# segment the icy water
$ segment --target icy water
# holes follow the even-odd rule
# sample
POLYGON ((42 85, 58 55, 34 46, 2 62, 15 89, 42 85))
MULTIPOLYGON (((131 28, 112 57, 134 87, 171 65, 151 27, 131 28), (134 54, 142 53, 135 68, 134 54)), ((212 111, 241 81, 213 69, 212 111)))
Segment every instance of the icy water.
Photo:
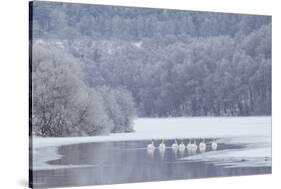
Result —
MULTIPOLYGON (((257 174, 264 174, 271 173, 271 167, 259 167, 227 168, 209 163, 200 161, 192 161, 182 160, 181 158, 193 155, 185 151, 181 153, 177 151, 176 153, 170 148, 166 148, 165 152, 160 152, 157 148, 153 153, 147 151, 146 147, 151 141, 128 141, 126 142, 112 142, 92 143, 69 145, 59 147, 58 152, 63 155, 61 159, 57 160, 49 161, 48 164, 55 165, 68 165, 73 168, 62 168, 43 170, 37 170, 33 172, 33 187, 40 187, 44 188, 49 187, 72 186, 111 184, 152 181, 173 180, 225 176, 233 176, 257 174)), ((234 149, 243 148, 243 145, 231 145, 219 143, 217 151, 222 151, 226 149, 234 149)), ((166 140, 166 146, 171 146, 174 140, 166 140)), ((207 145, 207 152, 211 150, 210 145, 207 145)), ((205 142, 210 144, 211 140, 209 139, 205 142)), ((159 145, 160 141, 156 141, 155 145, 159 145)), ((198 149, 197 153, 200 153, 198 149)))

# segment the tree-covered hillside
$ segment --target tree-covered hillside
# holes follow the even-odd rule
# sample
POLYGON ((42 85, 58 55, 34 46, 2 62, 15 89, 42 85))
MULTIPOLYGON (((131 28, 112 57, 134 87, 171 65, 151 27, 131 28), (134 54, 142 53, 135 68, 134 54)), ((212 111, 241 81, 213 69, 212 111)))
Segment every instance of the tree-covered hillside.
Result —
POLYGON ((33 2, 33 15, 32 19, 33 45, 32 79, 33 95, 33 123, 37 126, 39 135, 53 135, 58 132, 60 136, 74 134, 79 135, 94 135, 115 132, 128 132, 133 130, 132 121, 135 114, 142 117, 195 116, 238 116, 271 115, 271 17, 265 16, 232 14, 136 8, 109 6, 43 2, 33 2))

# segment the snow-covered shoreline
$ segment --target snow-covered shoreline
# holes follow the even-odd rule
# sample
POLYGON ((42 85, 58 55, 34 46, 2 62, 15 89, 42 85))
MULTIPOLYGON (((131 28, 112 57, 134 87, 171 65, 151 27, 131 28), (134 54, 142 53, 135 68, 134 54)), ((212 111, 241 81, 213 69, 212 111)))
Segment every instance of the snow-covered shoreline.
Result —
POLYGON ((217 165, 224 166, 225 168, 244 167, 266 167, 271 166, 272 161, 271 160, 271 136, 262 136, 264 137, 258 136, 248 137, 244 136, 246 137, 224 138, 217 141, 221 143, 234 144, 241 144, 245 146, 245 148, 239 149, 235 149, 220 151, 212 151, 183 158, 180 160, 197 161, 202 161, 211 163, 217 165))
POLYGON ((67 145, 80 143, 101 142, 124 141, 140 140, 163 139, 186 138, 219 138, 224 137, 224 138, 248 136, 271 136, 271 117, 199 117, 194 118, 142 118, 134 120, 135 132, 131 133, 121 133, 111 134, 107 136, 74 137, 49 137, 45 138, 41 137, 34 137, 32 142, 33 148, 67 145))

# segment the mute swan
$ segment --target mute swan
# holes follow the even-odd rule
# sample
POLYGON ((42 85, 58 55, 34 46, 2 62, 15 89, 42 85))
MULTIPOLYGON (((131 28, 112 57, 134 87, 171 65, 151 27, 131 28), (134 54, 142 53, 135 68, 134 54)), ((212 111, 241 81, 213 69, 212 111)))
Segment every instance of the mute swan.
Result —
POLYGON ((196 139, 194 139, 194 143, 192 145, 192 150, 195 154, 196 152, 198 147, 196 143, 196 139))
POLYGON ((176 151, 177 150, 179 146, 177 142, 177 139, 175 139, 175 140, 171 147, 172 147, 172 149, 176 151))
POLYGON ((217 144, 214 140, 211 144, 211 147, 213 151, 217 150, 218 145, 217 144))
POLYGON ((204 139, 203 138, 202 142, 199 143, 199 151, 201 152, 205 152, 206 150, 206 144, 204 139))
POLYGON ((155 150, 154 141, 152 139, 151 144, 148 144, 147 146, 147 150, 150 151, 154 151, 155 150))
POLYGON ((185 149, 185 143, 184 145, 183 140, 182 138, 181 143, 179 146, 179 151, 184 151, 185 149))
POLYGON ((165 151, 165 146, 166 148, 163 138, 162 141, 159 145, 159 150, 161 151, 165 151))
POLYGON ((187 143, 187 149, 188 151, 192 151, 192 147, 191 140, 190 138, 188 145, 187 143))

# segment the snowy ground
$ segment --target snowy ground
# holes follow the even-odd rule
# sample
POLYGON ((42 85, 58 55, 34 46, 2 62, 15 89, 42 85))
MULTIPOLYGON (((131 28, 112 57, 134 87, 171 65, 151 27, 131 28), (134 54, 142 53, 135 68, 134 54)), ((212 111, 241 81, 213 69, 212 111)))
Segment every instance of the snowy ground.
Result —
POLYGON ((58 153, 58 147, 51 146, 49 147, 37 148, 33 149, 33 170, 49 170, 67 168, 75 168, 80 167, 78 168, 87 167, 91 167, 94 165, 51 165, 46 162, 59 159, 63 156, 58 153))
POLYGON ((146 118, 136 119, 134 123, 135 133, 130 133, 112 134, 108 136, 78 137, 51 138, 45 138, 33 137, 33 148, 34 168, 41 169, 48 167, 47 161, 60 158, 56 150, 58 146, 81 143, 112 141, 148 140, 155 139, 194 138, 221 138, 221 142, 234 143, 240 143, 247 144, 247 148, 239 150, 232 150, 220 152, 209 152, 188 157, 183 160, 207 161, 228 166, 245 166, 249 165, 254 166, 260 166, 266 164, 271 164, 271 117, 234 117, 212 118, 208 118, 146 118), (230 162, 238 162, 234 164, 230 162))
POLYGON ((271 136, 242 136, 244 137, 224 138, 217 141, 218 143, 237 144, 241 144, 246 146, 242 149, 235 149, 219 151, 212 151, 204 153, 186 157, 181 160, 196 161, 202 161, 218 165, 224 166, 225 168, 244 167, 260 167, 271 166, 272 161, 271 160, 271 136))
POLYGON ((157 139, 190 138, 200 138, 204 137, 217 138, 252 136, 271 136, 271 117, 245 117, 233 118, 226 117, 222 118, 146 118, 136 119, 134 123, 135 132, 131 133, 112 134, 107 136, 78 137, 42 138, 36 137, 33 138, 33 148, 52 146, 57 146, 80 143, 114 141, 146 140, 157 139))

